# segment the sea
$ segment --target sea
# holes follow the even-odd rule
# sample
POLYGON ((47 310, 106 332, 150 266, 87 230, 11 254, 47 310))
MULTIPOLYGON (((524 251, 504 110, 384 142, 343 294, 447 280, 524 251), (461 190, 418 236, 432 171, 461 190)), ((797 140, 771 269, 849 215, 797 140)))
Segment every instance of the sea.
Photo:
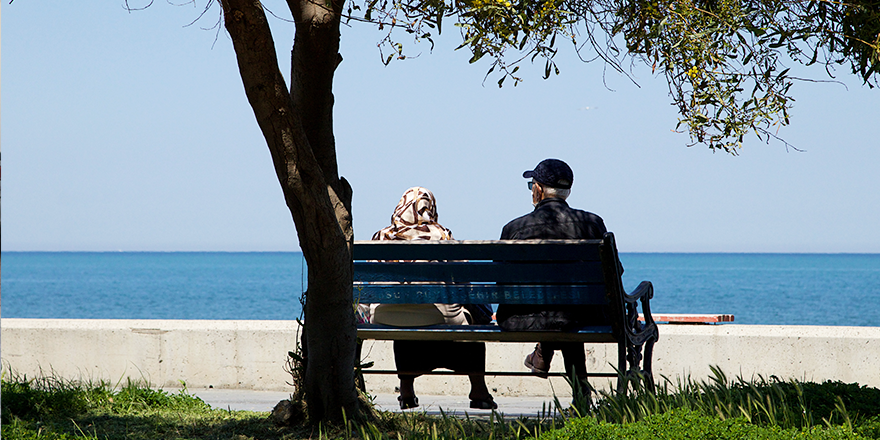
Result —
MULTIPOLYGON (((307 268, 301 252, 2 252, 2 275, 0 279, 0 318, 253 320, 293 320, 301 317, 301 297, 307 286, 307 268)), ((877 326, 880 315, 880 254, 657 253, 621 253, 620 258, 625 268, 623 279, 625 288, 631 290, 644 280, 650 280, 655 288, 651 308, 654 314, 673 313, 733 314, 737 324, 852 326, 877 326)))

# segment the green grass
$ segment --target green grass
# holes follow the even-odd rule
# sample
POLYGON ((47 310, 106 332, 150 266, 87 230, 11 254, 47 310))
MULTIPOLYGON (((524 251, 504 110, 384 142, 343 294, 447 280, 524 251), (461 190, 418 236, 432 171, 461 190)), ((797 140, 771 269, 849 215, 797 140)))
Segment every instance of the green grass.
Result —
POLYGON ((777 425, 764 426, 750 423, 744 418, 722 419, 704 415, 696 411, 681 409, 676 409, 664 413, 651 415, 636 423, 618 424, 605 422, 589 417, 572 420, 562 429, 550 432, 543 436, 541 440, 620 440, 627 439, 640 440, 693 439, 710 440, 717 439, 732 440, 736 439, 763 440, 852 440, 865 438, 852 430, 842 426, 803 428, 783 428, 777 425))
POLYGON ((653 394, 639 388, 626 397, 604 393, 592 415, 599 420, 618 423, 626 423, 640 420, 650 415, 663 413, 676 409, 690 410, 723 420, 742 417, 751 424, 789 428, 808 428, 816 426, 845 425, 850 428, 880 414, 880 390, 863 386, 835 381, 821 383, 786 381, 773 377, 766 379, 762 377, 748 381, 741 378, 730 381, 721 370, 713 367, 713 375, 709 380, 701 381, 688 380, 674 384, 665 379, 653 394))
POLYGON ((502 418, 497 413, 488 418, 475 419, 408 413, 379 413, 372 422, 364 424, 350 422, 337 426, 275 427, 267 413, 213 409, 185 390, 175 394, 153 389, 142 383, 128 382, 123 385, 81 383, 54 378, 9 377, 2 380, 2 439, 89 439, 100 440, 181 439, 280 440, 285 439, 438 440, 443 439, 506 440, 677 439, 824 439, 831 440, 880 439, 880 390, 837 382, 814 383, 768 379, 729 381, 719 370, 714 378, 704 382, 688 381, 674 385, 667 381, 653 394, 638 390, 627 397, 605 394, 596 400, 596 406, 547 412, 548 417, 502 418))
POLYGON ((2 380, 2 438, 8 439, 212 439, 251 438, 282 438, 272 424, 266 422, 266 414, 242 411, 215 410, 200 399, 187 393, 185 389, 176 394, 152 389, 145 384, 130 381, 118 388, 107 383, 85 384, 54 378, 29 379, 22 377, 2 380))

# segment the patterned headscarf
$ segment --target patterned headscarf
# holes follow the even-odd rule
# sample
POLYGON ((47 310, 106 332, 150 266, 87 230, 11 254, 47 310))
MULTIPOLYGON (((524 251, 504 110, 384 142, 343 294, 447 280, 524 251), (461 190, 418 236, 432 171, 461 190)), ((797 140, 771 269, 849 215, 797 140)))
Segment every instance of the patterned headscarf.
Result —
POLYGON ((453 240, 452 231, 437 223, 438 217, 435 198, 431 191, 421 187, 412 187, 405 192, 399 202, 391 218, 391 225, 382 229, 374 234, 371 240, 453 240))

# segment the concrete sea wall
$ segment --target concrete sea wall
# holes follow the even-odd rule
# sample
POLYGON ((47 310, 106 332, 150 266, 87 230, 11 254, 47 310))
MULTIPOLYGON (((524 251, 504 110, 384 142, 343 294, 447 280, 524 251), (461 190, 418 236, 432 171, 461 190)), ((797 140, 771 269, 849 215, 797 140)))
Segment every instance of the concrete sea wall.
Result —
MULTIPOLYGON (((33 376, 43 374, 72 379, 103 380, 115 383, 128 378, 145 380, 158 387, 178 389, 183 381, 190 389, 217 388, 285 391, 290 377, 284 368, 287 354, 295 345, 299 328, 293 321, 109 320, 1 319, 0 324, 0 356, 4 372, 33 376)), ((718 366, 730 377, 741 376, 747 379, 758 375, 814 381, 837 380, 880 388, 880 327, 769 326, 765 325, 669 325, 660 325, 660 340, 654 347, 654 373, 659 382, 665 377, 674 382, 687 377, 701 381, 711 374, 710 366, 718 366)), ((561 379, 545 380, 533 377, 488 377, 486 382, 496 395, 529 396, 568 395, 565 384, 561 379)), ((487 343, 487 371, 526 371, 521 362, 535 344, 487 343)), ((434 376, 417 379, 417 393, 464 395, 468 391, 467 379, 453 376, 434 376)), ((609 365, 616 363, 616 344, 588 344, 586 348, 589 371, 613 371, 609 365)), ((363 352, 366 361, 375 361, 375 369, 393 369, 393 354, 390 341, 365 341, 363 352)), ((392 375, 366 375, 367 389, 375 393, 393 393, 398 380, 392 375)), ((563 363, 558 359, 553 362, 554 370, 560 371, 563 363)), ((594 379, 594 385, 607 385, 608 379, 594 379)))

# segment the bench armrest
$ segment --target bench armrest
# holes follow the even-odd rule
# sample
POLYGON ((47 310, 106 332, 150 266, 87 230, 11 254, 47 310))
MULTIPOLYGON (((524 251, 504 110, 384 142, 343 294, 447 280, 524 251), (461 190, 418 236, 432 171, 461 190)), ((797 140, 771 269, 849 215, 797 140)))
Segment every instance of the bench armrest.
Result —
POLYGON ((658 329, 650 310, 650 301, 653 297, 653 284, 649 281, 643 281, 630 293, 624 293, 626 320, 627 325, 625 327, 628 339, 635 345, 642 345, 651 338, 655 343, 659 337, 658 329), (641 303, 641 314, 643 315, 644 323, 639 321, 639 303, 641 303))

